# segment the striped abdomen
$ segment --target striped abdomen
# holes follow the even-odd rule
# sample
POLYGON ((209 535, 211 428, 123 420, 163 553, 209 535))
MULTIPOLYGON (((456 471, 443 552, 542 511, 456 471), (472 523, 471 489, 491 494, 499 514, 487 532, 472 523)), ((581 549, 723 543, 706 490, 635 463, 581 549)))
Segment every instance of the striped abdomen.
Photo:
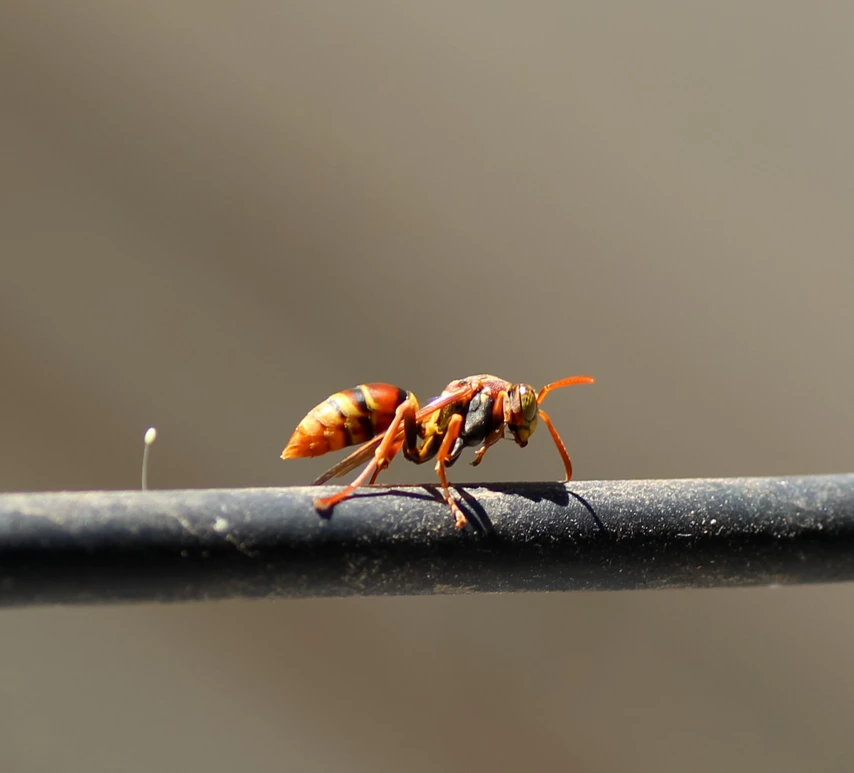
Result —
POLYGON ((408 392, 390 384, 374 383, 361 385, 332 395, 309 412, 297 427, 282 455, 282 459, 319 456, 345 447, 362 443, 382 433, 389 427, 398 406, 407 400, 408 392))

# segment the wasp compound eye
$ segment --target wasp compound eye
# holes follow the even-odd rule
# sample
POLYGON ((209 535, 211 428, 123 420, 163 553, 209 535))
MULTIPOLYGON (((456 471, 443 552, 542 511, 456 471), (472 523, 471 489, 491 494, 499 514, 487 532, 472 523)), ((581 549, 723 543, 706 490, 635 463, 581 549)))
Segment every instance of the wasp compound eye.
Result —
POLYGON ((521 410, 526 421, 531 422, 537 417, 538 410, 537 395, 531 386, 524 385, 520 385, 519 390, 519 394, 521 405, 521 410))

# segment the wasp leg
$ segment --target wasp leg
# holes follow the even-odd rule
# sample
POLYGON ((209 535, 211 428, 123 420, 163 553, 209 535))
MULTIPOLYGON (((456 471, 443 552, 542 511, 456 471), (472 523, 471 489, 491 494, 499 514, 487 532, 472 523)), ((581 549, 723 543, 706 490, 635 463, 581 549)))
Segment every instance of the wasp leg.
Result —
POLYGON ((452 497, 446 475, 445 464, 449 457, 450 451, 459 435, 463 420, 462 414, 454 414, 449 423, 440 448, 438 454, 435 470, 439 477, 442 485, 446 501, 455 519, 455 527, 462 530, 468 523, 467 518, 452 497))
POLYGON ((557 447, 565 466, 566 474, 566 482, 571 481, 573 470, 570 458, 563 442, 548 415, 540 408, 539 415, 544 421, 557 447))
POLYGON ((388 468, 392 459, 396 456, 404 442, 403 440, 398 440, 389 453, 389 458, 378 461, 375 469, 369 481, 368 485, 373 485, 375 482, 378 476, 383 470, 388 468))
POLYGON ((504 414, 505 401, 507 398, 507 392, 502 389, 497 396, 494 402, 492 417, 492 424, 495 428, 484 440, 483 444, 475 453, 475 459, 471 462, 472 466, 476 466, 480 464, 484 455, 488 449, 504 436, 504 429, 505 425, 504 414))
POLYGON ((430 460, 435 457, 441 443, 442 435, 437 432, 429 432, 419 445, 410 446, 408 443, 404 444, 403 451, 406 459, 417 464, 422 464, 430 460))
POLYGON ((329 497, 315 499, 314 504, 317 509, 322 510, 330 509, 349 496, 358 488, 366 483, 369 479, 373 481, 378 473, 389 465, 395 455, 400 449, 402 441, 395 438, 408 416, 414 417, 416 410, 413 403, 407 400, 396 408, 394 417, 372 459, 359 476, 350 484, 341 491, 329 497))
POLYGON ((481 462, 484 455, 488 449, 503 437, 503 427, 499 427, 487 436, 482 446, 475 451, 475 458, 471 463, 472 466, 478 466, 481 462))

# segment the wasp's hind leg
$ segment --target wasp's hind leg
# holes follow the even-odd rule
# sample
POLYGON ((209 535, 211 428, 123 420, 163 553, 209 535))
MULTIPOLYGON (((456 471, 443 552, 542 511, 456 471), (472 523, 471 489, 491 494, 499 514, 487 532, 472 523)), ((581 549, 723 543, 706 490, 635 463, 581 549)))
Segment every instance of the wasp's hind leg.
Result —
POLYGON ((417 403, 413 400, 407 400, 398 406, 395 412, 393 420, 386 431, 382 441, 375 451, 373 458, 358 477, 341 491, 329 497, 315 499, 314 504, 318 510, 328 510, 348 497, 357 489, 368 482, 372 483, 383 469, 387 468, 404 443, 406 439, 397 437, 403 427, 410 421, 414 426, 417 403))
POLYGON ((404 443, 403 439, 396 441, 396 442, 390 451, 388 457, 382 461, 383 463, 378 462, 374 471, 367 485, 373 485, 381 471, 389 467, 392 459, 397 455, 404 443))
MULTIPOLYGON (((389 466, 391 459, 402 449, 405 458, 417 464, 421 464, 430 460, 435 456, 443 437, 431 428, 428 428, 426 437, 420 440, 416 414, 416 410, 404 412, 403 423, 404 432, 403 437, 398 439, 389 454, 388 461, 379 463, 370 480, 370 484, 374 483, 379 473, 389 466)), ((412 407, 417 409, 417 404, 412 407)))

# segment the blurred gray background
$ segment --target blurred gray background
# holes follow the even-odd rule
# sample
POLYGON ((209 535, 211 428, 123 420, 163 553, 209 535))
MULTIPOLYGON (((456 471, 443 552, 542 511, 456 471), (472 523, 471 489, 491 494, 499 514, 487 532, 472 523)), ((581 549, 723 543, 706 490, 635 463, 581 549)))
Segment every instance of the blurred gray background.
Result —
MULTIPOLYGON (((428 399, 454 378, 485 371, 538 386, 566 375, 592 373, 598 384, 555 393, 547 406, 569 447, 580 479, 820 473, 851 470, 854 198, 853 5, 782 2, 286 2, 11 2, 0 5, 0 490, 137 488, 145 427, 159 427, 149 474, 153 488, 307 483, 334 460, 279 460, 290 433, 306 411, 331 392, 365 381, 391 381, 428 399)), ((851 587, 242 603, 5 611, 0 616, 0 767, 4 771, 477 771, 848 771, 854 762, 851 587)), ((501 443, 478 470, 458 464, 453 481, 559 479, 562 465, 545 431, 524 451, 501 443)), ((386 481, 431 481, 432 471, 397 462, 386 481)))

